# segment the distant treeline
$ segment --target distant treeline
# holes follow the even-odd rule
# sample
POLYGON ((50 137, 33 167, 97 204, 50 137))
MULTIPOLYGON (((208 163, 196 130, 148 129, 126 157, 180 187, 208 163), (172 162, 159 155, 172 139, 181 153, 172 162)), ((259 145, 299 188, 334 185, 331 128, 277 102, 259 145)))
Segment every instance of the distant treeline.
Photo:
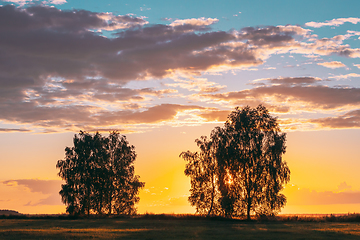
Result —
POLYGON ((239 218, 228 218, 221 216, 207 216, 195 214, 151 214, 151 213, 132 215, 120 215, 116 214, 112 215, 85 215, 77 216, 66 214, 22 214, 15 211, 9 210, 0 210, 0 219, 35 219, 63 220, 96 219, 113 219, 129 218, 136 219, 168 220, 189 220, 212 221, 220 221, 243 222, 360 222, 360 214, 356 213, 348 214, 322 214, 318 215, 314 214, 302 215, 279 215, 267 218, 261 217, 259 216, 250 221, 245 218, 247 217, 239 218), (18 214, 4 214, 4 212, 8 213, 9 212, 18 214))
POLYGON ((17 215, 22 215, 22 214, 16 211, 12 210, 2 209, 4 210, 0 210, 0 215, 14 215, 19 216, 17 215))

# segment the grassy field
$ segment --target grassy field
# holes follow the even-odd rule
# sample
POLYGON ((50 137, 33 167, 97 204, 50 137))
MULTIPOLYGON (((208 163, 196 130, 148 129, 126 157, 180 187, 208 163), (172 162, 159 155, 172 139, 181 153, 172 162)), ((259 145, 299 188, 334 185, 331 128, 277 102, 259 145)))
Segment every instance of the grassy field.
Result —
POLYGON ((297 221, 281 222, 269 222, 265 223, 257 222, 249 222, 215 219, 210 220, 206 219, 167 219, 145 218, 119 218, 97 219, 80 219, 74 220, 53 218, 55 219, 0 219, 0 239, 119 239, 169 239, 173 240, 182 239, 360 239, 360 223, 356 222, 351 223, 339 222, 303 222, 297 221))

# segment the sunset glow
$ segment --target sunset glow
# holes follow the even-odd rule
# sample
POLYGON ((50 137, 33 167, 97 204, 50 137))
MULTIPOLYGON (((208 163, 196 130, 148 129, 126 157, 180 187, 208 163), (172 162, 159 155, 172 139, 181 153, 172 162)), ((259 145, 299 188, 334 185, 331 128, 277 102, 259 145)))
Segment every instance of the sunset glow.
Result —
POLYGON ((113 0, 99 1, 91 0, 85 1, 67 0, 55 1, 5 0, 0 3, 0 209, 10 209, 25 213, 65 213, 65 208, 58 193, 63 182, 57 175, 56 162, 64 157, 64 148, 73 146, 72 137, 81 130, 93 133, 98 131, 105 135, 112 130, 119 130, 136 149, 135 172, 146 185, 140 193, 139 213, 195 213, 188 201, 190 181, 184 174, 185 162, 179 155, 183 151, 198 151, 195 140, 203 135, 209 136, 215 126, 222 126, 230 112, 236 107, 264 105, 278 120, 281 130, 287 133, 285 160, 291 171, 290 180, 283 192, 288 199, 282 214, 313 213, 337 213, 360 212, 360 24, 360 1, 328 1, 324 7, 321 1, 245 1, 119 1, 113 0))

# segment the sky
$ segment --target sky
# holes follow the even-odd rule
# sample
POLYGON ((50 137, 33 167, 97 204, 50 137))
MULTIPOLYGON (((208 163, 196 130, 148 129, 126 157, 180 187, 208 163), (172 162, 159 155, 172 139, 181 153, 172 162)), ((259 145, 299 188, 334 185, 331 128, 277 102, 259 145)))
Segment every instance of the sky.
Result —
POLYGON ((184 151, 198 151, 195 139, 209 134, 214 127, 222 126, 228 114, 236 107, 265 105, 277 119, 283 132, 287 132, 286 153, 283 157, 291 171, 291 177, 283 192, 288 199, 282 214, 342 213, 360 212, 360 77, 360 2, 356 0, 302 1, 210 1, 184 1, 52 0, 39 1, 25 0, 0 0, 0 209, 9 209, 31 214, 64 213, 65 209, 58 194, 62 181, 58 176, 57 161, 64 158, 65 146, 71 147, 74 135, 82 130, 93 133, 98 131, 105 135, 111 130, 119 130, 136 149, 135 172, 146 185, 140 192, 139 213, 194 213, 195 209, 187 202, 190 186, 189 178, 184 175, 185 163, 178 155, 184 151))

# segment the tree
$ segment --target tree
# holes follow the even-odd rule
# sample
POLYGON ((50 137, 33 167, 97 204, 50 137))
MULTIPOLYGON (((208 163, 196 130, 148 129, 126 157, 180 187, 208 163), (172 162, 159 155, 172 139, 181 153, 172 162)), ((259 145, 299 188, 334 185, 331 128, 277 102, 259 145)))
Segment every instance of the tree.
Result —
POLYGON ((188 199, 192 206, 196 206, 196 212, 200 214, 215 215, 219 214, 220 209, 218 205, 219 192, 216 184, 217 180, 216 169, 216 164, 214 156, 214 152, 212 146, 212 142, 207 139, 208 138, 203 136, 199 139, 196 139, 195 141, 200 149, 200 153, 197 152, 193 153, 189 151, 180 153, 180 157, 184 158, 187 162, 185 170, 185 175, 191 177, 191 194, 188 199))
POLYGON ((59 176, 67 182, 63 184, 60 193, 62 200, 67 206, 67 212, 71 214, 101 214, 114 212, 117 214, 133 214, 137 211, 134 206, 139 200, 138 194, 140 189, 144 187, 144 183, 139 181, 139 176, 134 175, 134 163, 136 156, 134 146, 130 145, 124 136, 115 131, 111 132, 107 138, 98 133, 92 135, 86 132, 81 131, 77 136, 76 133, 73 140, 74 146, 71 148, 65 147, 65 159, 58 161, 56 167, 59 168, 59 176))
MULTIPOLYGON (((286 203, 286 197, 280 193, 284 185, 290 180, 290 171, 285 161, 282 160, 282 156, 285 152, 286 134, 281 132, 276 119, 270 115, 267 109, 261 105, 256 108, 246 107, 242 109, 238 108, 230 114, 223 127, 216 127, 211 133, 210 140, 207 144, 212 146, 207 151, 212 157, 212 164, 213 168, 205 167, 199 167, 198 170, 186 175, 191 177, 191 193, 196 192, 209 192, 205 185, 198 180, 197 176, 204 174, 208 171, 212 171, 215 176, 218 194, 220 197, 217 199, 220 210, 216 210, 228 217, 239 215, 246 215, 249 220, 252 213, 263 215, 272 215, 277 213, 286 203)), ((191 165, 193 165, 187 156, 195 156, 199 153, 182 153, 181 156, 191 165)), ((201 158, 195 158, 199 161, 204 165, 208 163, 201 158)), ((196 206, 200 206, 207 205, 198 203, 196 206)), ((208 184, 209 180, 205 179, 208 184)))

